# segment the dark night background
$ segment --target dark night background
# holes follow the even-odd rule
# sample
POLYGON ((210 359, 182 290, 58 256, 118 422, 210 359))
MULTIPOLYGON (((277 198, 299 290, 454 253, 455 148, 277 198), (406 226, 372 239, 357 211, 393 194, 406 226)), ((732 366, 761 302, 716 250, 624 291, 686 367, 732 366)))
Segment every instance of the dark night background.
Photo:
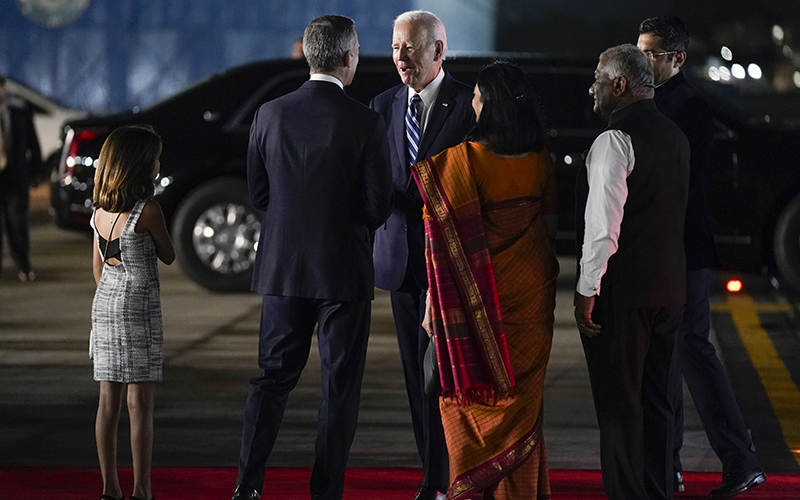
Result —
POLYGON ((115 111, 148 105, 216 72, 252 61, 289 56, 292 44, 312 17, 335 12, 355 18, 364 55, 389 55, 392 19, 402 11, 419 8, 436 12, 446 24, 452 52, 534 52, 593 61, 602 50, 615 44, 636 41, 639 22, 650 16, 672 14, 684 18, 693 36, 688 59, 695 74, 708 80, 708 69, 713 66, 756 63, 763 71, 763 78, 720 81, 722 94, 738 97, 796 99, 800 93, 800 47, 795 47, 800 35, 800 1, 658 0, 649 2, 609 0, 408 0, 218 0, 48 0, 0 0, 0 73, 72 108, 97 112, 115 111), (74 20, 57 27, 46 27, 21 12, 31 4, 83 3, 86 7, 74 20), (733 52, 733 61, 725 62, 719 55, 723 45, 733 52), (776 25, 783 33, 781 40, 772 36, 776 25))

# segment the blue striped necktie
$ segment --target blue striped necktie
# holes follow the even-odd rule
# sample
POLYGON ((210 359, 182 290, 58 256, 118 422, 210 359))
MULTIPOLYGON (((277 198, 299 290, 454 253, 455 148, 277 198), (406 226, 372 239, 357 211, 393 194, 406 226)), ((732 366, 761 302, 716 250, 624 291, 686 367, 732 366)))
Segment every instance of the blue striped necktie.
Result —
POLYGON ((413 165, 416 161, 419 148, 420 136, 420 130, 419 115, 421 100, 419 94, 414 94, 411 99, 405 118, 407 143, 409 160, 409 165, 413 165))

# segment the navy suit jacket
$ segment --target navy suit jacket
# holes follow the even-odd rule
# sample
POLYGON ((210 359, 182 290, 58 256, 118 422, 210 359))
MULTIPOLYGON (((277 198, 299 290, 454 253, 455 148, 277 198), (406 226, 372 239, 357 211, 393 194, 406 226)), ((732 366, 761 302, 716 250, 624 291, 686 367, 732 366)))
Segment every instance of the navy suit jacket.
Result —
POLYGON ((371 255, 374 230, 384 222, 390 211, 392 192, 384 125, 379 115, 348 96, 334 83, 308 80, 298 90, 262 105, 256 113, 251 129, 247 161, 249 194, 253 207, 264 212, 251 289, 261 294, 342 301, 371 300, 374 294, 374 275, 371 255))
MULTIPOLYGON (((417 286, 424 289, 428 287, 424 251, 424 225, 422 219, 422 199, 410 171, 407 151, 405 119, 408 103, 408 86, 401 84, 378 95, 370 103, 370 108, 379 112, 383 118, 388 136, 394 195, 392 212, 385 224, 377 230, 373 255, 375 266, 375 286, 388 290, 402 290, 408 268, 410 268, 417 286)), ((471 104, 473 93, 471 88, 453 78, 445 71, 445 76, 425 127, 415 162, 424 160, 464 141, 466 135, 475 123, 475 116, 471 104)))

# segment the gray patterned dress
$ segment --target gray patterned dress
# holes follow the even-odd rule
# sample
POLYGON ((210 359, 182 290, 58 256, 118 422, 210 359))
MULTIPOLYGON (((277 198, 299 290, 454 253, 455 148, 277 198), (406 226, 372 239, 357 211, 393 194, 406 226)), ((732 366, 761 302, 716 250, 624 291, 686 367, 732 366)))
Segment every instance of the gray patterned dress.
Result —
MULTIPOLYGON (((92 307, 92 333, 90 341, 90 353, 94 362, 94 380, 128 383, 161 381, 163 368, 163 336, 159 278, 155 245, 149 233, 136 233, 134 229, 146 201, 138 201, 131 211, 120 237, 121 263, 115 266, 105 263, 100 281, 95 294, 92 307)), ((91 226, 97 231, 92 214, 91 226)), ((104 252, 99 248, 101 256, 104 252)))

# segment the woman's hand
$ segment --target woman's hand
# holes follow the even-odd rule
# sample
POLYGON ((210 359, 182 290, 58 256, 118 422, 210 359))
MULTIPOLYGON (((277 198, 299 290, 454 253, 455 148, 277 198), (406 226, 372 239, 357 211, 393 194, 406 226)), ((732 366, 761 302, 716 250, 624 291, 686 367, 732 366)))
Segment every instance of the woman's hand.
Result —
POLYGON ((427 333, 430 338, 433 334, 433 327, 431 315, 431 301, 430 294, 429 291, 426 295, 426 303, 424 317, 422 323, 422 327, 427 333))

